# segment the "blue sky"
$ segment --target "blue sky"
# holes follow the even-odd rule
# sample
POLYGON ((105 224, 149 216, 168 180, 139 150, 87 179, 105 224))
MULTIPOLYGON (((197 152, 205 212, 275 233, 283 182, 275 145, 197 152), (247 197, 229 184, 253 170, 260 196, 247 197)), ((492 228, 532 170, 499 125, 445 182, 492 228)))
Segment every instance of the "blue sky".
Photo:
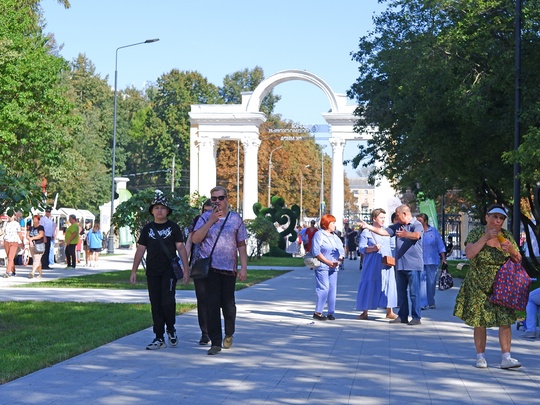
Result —
MULTIPOLYGON (((140 88, 174 68, 199 72, 215 85, 220 86, 225 75, 247 68, 262 67, 266 77, 283 70, 294 69, 306 70, 320 77, 337 93, 346 93, 357 77, 357 64, 351 60, 350 53, 357 50, 358 39, 372 29, 372 16, 385 8, 375 0, 339 0, 331 1, 309 0, 229 0, 152 0, 70 0, 71 8, 66 9, 54 0, 43 0, 42 4, 47 32, 52 32, 62 47, 61 55, 70 61, 83 52, 95 64, 97 73, 102 77, 109 76, 109 83, 114 86, 115 48, 159 37, 159 42, 121 49, 118 55, 118 88, 130 85, 140 88)), ((309 83, 294 81, 278 85, 273 91, 283 97, 274 110, 286 119, 303 124, 326 124, 321 114, 329 110, 329 102, 321 90, 309 83)), ((345 159, 352 158, 357 152, 357 143, 350 142, 346 144, 345 159)), ((354 170, 349 167, 346 172, 350 177, 354 176, 354 170)))

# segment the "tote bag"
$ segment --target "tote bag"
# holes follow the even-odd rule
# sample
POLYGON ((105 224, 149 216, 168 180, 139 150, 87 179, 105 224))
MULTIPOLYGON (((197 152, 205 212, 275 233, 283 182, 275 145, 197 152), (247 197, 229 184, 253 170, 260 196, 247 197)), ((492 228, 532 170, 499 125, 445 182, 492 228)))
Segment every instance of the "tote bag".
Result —
POLYGON ((494 304, 520 311, 525 310, 528 300, 530 286, 532 281, 520 263, 514 263, 509 259, 497 272, 493 286, 493 292, 489 299, 494 304))

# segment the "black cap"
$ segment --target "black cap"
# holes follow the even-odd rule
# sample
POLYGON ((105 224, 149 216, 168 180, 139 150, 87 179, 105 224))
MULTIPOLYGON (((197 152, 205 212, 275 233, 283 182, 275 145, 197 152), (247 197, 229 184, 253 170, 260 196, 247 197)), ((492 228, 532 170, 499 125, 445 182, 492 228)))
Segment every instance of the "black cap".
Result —
POLYGON ((155 205, 160 205, 164 206, 169 209, 168 210, 168 215, 170 215, 173 211, 169 203, 161 190, 156 190, 155 193, 154 199, 149 207, 149 212, 152 213, 152 210, 155 205))

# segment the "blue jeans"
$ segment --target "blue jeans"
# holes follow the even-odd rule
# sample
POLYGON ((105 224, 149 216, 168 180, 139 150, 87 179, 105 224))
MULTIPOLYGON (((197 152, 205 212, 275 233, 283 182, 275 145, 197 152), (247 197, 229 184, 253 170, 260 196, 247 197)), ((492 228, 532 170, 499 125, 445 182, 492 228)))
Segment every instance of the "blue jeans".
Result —
POLYGON ((438 265, 432 264, 428 265, 424 265, 424 269, 426 273, 427 305, 435 305, 435 301, 434 297, 435 297, 437 277, 438 265))
POLYGON ((420 293, 420 280, 421 270, 398 270, 396 273, 398 301, 399 310, 398 315, 402 322, 408 321, 409 313, 409 301, 407 293, 408 289, 411 302, 411 315, 413 319, 421 319, 420 293))
POLYGON ((530 293, 528 303, 526 309, 526 332, 536 332, 537 318, 537 314, 540 315, 539 311, 540 301, 540 288, 537 288, 530 293))
POLYGON ((328 314, 334 314, 336 305, 337 283, 337 276, 338 272, 334 270, 315 270, 316 285, 317 303, 315 312, 322 314, 326 302, 328 306, 328 314))

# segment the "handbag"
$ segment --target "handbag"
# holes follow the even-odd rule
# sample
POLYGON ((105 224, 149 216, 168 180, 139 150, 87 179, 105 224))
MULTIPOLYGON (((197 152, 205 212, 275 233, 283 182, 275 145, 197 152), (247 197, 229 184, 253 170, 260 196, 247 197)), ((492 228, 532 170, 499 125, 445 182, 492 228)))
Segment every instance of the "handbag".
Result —
POLYGON ((489 299, 494 304, 521 311, 525 310, 528 300, 530 286, 532 282, 526 271, 520 263, 515 263, 509 258, 504 265, 498 270, 493 285, 493 292, 489 299))
POLYGON ((211 251, 208 257, 196 259, 191 265, 190 270, 190 277, 193 279, 200 279, 208 277, 211 265, 212 255, 218 240, 231 212, 229 211, 220 229, 213 246, 211 251))
POLYGON ((35 253, 43 253, 45 252, 45 248, 46 244, 44 243, 34 243, 34 247, 35 253))
POLYGON ((179 280, 183 278, 183 273, 182 262, 181 258, 176 255, 172 257, 163 240, 153 225, 152 226, 155 233, 156 237, 170 262, 175 278, 179 280))
POLYGON ((315 268, 319 267, 321 264, 319 260, 311 252, 307 252, 309 253, 306 253, 304 257, 303 257, 305 265, 309 267, 309 268, 313 270, 315 268))
POLYGON ((396 262, 394 257, 392 256, 383 256, 382 261, 382 263, 386 266, 392 267, 396 265, 396 262))
POLYGON ((448 265, 445 263, 443 263, 441 269, 441 273, 439 277, 439 284, 438 289, 442 291, 449 289, 453 287, 453 279, 450 273, 448 273, 448 265))

